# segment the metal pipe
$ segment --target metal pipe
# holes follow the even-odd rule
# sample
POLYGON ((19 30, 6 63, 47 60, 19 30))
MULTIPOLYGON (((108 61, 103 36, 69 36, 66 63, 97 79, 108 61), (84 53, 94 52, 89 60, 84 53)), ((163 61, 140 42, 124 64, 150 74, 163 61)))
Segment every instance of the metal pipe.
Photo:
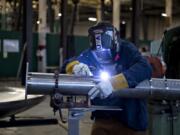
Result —
POLYGON ((180 99, 180 89, 171 89, 167 90, 169 89, 151 88, 147 89, 137 88, 128 88, 130 89, 125 89, 117 91, 113 93, 112 97, 116 97, 118 96, 124 98, 136 98, 153 99, 158 99, 175 100, 180 99))
MULTIPOLYGON (((87 95, 90 89, 96 85, 100 80, 99 78, 88 77, 84 77, 60 74, 55 79, 55 75, 47 73, 29 73, 27 79, 27 94, 39 94, 48 95, 53 94, 56 85, 58 86, 56 90, 56 92, 58 92, 62 94, 63 95, 87 95), (56 80, 58 80, 58 83, 56 83, 56 80)), ((116 96, 124 98, 141 98, 162 99, 180 99, 180 80, 170 79, 164 80, 166 79, 152 79, 149 81, 145 81, 141 83, 135 88, 128 88, 120 90, 118 90, 111 95, 111 97, 116 96)))
POLYGON ((68 75, 60 74, 59 75, 57 78, 55 78, 55 75, 51 74, 44 73, 40 74, 36 73, 30 73, 27 78, 27 94, 38 94, 49 95, 53 93, 55 89, 55 85, 57 84, 57 86, 56 90, 58 90, 58 92, 64 95, 87 95, 88 92, 91 88, 95 86, 98 81, 98 79, 95 79, 91 77, 80 77, 68 75), (58 80, 58 83, 56 83, 56 79, 58 80))

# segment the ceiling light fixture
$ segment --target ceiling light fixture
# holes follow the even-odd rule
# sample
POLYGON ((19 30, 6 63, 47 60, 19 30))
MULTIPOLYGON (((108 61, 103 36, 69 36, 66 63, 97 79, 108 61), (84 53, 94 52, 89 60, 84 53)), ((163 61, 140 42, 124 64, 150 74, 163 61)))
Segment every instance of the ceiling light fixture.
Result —
POLYGON ((60 13, 58 13, 58 16, 61 17, 63 15, 60 13))
POLYGON ((127 22, 123 20, 121 23, 125 25, 126 23, 127 22))
POLYGON ((131 7, 129 7, 129 10, 132 11, 134 9, 131 7))
POLYGON ((167 17, 167 14, 165 13, 161 13, 162 18, 163 17, 167 17))
POLYGON ((97 18, 93 17, 89 17, 88 19, 89 21, 93 21, 93 22, 97 21, 97 18))
POLYGON ((39 20, 35 23, 40 24, 40 21, 39 20))

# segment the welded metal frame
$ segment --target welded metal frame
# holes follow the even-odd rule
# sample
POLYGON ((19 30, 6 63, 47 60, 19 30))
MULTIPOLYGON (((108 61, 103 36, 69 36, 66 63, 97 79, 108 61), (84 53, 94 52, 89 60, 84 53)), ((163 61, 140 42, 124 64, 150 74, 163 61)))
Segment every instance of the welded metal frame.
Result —
POLYGON ((117 111, 122 111, 122 109, 118 107, 112 106, 113 107, 105 106, 93 106, 90 108, 71 108, 67 111, 69 111, 68 114, 68 135, 79 135, 79 122, 82 117, 83 117, 86 112, 91 112, 97 110, 102 110, 117 111))
MULTIPOLYGON (((60 117, 62 121, 63 119, 61 109, 65 108, 68 109, 68 135, 79 135, 79 123, 80 119, 84 116, 84 113, 93 111, 98 110, 113 110, 113 111, 117 110, 119 111, 123 109, 116 106, 94 106, 89 104, 88 95, 89 90, 96 85, 96 83, 100 81, 100 79, 91 77, 76 77, 78 76, 60 74, 56 75, 51 73, 28 73, 27 76, 27 94, 38 94, 51 95, 53 98, 51 103, 55 103, 53 107, 55 111, 59 111, 60 117), (87 101, 80 104, 72 100, 63 100, 67 96, 74 97, 79 96, 85 96, 87 101), (56 90, 54 91, 55 86, 56 90)), ((154 78, 150 80, 147 80, 141 83, 135 88, 129 88, 117 91, 112 94, 109 98, 114 98, 114 96, 118 97, 129 98, 139 98, 148 99, 146 98, 154 99, 167 100, 167 102, 172 102, 180 99, 180 80, 174 79, 160 79, 154 78)), ((172 118, 174 115, 172 112, 172 118)))

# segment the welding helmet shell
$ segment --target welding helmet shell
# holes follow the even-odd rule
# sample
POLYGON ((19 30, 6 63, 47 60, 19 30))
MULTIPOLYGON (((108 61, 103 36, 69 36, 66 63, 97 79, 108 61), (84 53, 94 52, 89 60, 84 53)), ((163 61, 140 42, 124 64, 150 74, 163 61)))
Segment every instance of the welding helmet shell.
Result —
POLYGON ((113 59, 115 55, 119 50, 119 45, 117 31, 113 25, 109 23, 105 22, 100 22, 96 24, 96 25, 89 28, 88 33, 89 33, 90 47, 92 51, 91 51, 97 61, 103 65, 111 65, 112 62, 113 64, 113 59))
POLYGON ((92 50, 97 50, 110 49, 112 51, 117 52, 119 51, 118 32, 114 26, 110 23, 106 22, 100 22, 98 23, 94 26, 90 27, 88 31, 89 35, 90 46, 92 50))

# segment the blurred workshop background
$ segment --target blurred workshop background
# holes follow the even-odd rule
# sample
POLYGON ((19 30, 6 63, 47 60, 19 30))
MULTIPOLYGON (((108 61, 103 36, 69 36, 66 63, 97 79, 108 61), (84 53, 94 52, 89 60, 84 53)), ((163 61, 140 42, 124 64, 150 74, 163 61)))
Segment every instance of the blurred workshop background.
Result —
MULTIPOLYGON (((28 70, 31 72, 39 72, 52 73, 55 71, 60 69, 65 59, 78 55, 85 49, 89 47, 88 28, 100 21, 107 21, 112 23, 120 32, 121 38, 133 42, 139 49, 142 53, 147 52, 152 56, 158 57, 166 70, 165 77, 176 79, 180 78, 180 14, 180 0, 0 0, 0 86, 3 87, 1 91, 5 92, 4 87, 9 86, 17 86, 24 87, 25 83, 26 65, 27 61, 29 64, 28 70)), ((180 115, 178 105, 179 107, 179 101, 167 103, 165 100, 151 103, 149 131, 149 135, 180 135, 180 115)), ((66 125, 60 125, 60 128, 55 126, 40 127, 20 128, 6 128, 0 129, 0 135, 40 134, 49 134, 53 135, 60 134, 66 134, 67 129, 66 125)), ((26 116, 32 117, 33 113, 38 113, 33 116, 46 117, 54 116, 49 107, 49 100, 47 100, 29 111, 17 115, 26 116), (43 116, 38 112, 42 110, 45 114, 43 116), (45 108, 49 108, 47 112, 45 108)), ((81 124, 81 134, 90 134, 91 122, 88 115, 81 124)))
POLYGON ((103 20, 112 22, 120 31, 121 38, 133 41, 137 47, 146 46, 150 47, 150 44, 155 40, 155 44, 160 44, 164 31, 168 28, 178 26, 180 22, 180 11, 179 7, 180 3, 178 0, 158 0, 160 1, 152 0, 98 0, 90 0, 92 1, 84 0, 38 0, 27 1, 19 0, 1 0, 0 5, 0 61, 1 68, 0 73, 0 77, 15 77, 20 75, 21 64, 24 54, 24 47, 28 45, 28 57, 30 64, 30 70, 48 72, 57 68, 62 65, 63 59, 80 54, 80 52, 89 46, 87 29, 99 21, 103 20))

